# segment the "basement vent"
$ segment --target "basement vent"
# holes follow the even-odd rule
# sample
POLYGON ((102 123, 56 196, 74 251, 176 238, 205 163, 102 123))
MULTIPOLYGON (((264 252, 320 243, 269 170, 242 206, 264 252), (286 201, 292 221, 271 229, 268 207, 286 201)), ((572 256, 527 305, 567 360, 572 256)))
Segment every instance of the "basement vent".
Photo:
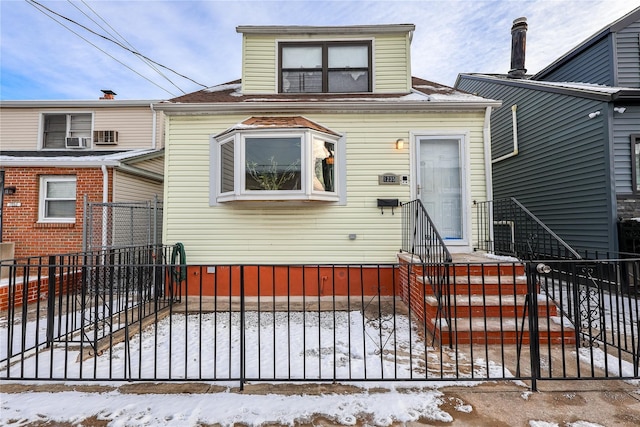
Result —
POLYGON ((95 144, 114 145, 118 143, 118 132, 113 130, 107 130, 105 131, 94 131, 94 137, 93 137, 95 144))

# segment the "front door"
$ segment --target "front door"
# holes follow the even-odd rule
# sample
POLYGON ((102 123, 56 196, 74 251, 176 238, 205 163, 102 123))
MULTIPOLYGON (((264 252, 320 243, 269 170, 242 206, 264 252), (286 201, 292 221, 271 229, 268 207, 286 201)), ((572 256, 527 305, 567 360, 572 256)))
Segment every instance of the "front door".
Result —
POLYGON ((463 244, 467 239, 465 232, 465 205, 464 201, 465 193, 465 176, 462 145, 463 138, 458 136, 421 136, 417 138, 418 144, 418 172, 419 180, 418 195, 441 236, 448 245, 455 244, 463 244))

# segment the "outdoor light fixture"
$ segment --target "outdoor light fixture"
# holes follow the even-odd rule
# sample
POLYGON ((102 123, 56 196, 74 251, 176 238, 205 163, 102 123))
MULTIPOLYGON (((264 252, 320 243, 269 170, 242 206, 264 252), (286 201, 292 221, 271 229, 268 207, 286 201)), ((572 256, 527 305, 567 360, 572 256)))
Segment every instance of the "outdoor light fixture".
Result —
POLYGON ((397 139, 395 146, 396 146, 396 149, 400 150, 404 148, 405 141, 403 140, 405 139, 399 138, 401 139, 397 139))
POLYGON ((624 107, 614 107, 614 111, 621 114, 625 112, 626 110, 626 108, 624 107))
POLYGON ((588 117, 591 119, 595 118, 596 117, 602 113, 600 111, 596 111, 596 112, 589 113, 588 117))

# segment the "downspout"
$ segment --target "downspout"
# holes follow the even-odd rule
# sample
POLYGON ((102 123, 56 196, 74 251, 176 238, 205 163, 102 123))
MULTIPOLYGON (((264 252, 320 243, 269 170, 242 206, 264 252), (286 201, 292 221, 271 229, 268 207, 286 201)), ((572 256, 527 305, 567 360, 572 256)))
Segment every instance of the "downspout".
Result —
POLYGON ((157 130, 156 132, 157 120, 157 112, 154 108, 152 103, 151 102, 150 106, 152 113, 152 144, 151 148, 155 150, 156 148, 157 142, 156 138, 157 130))
POLYGON ((512 118, 513 140, 513 152, 492 160, 492 163, 496 163, 503 160, 516 156, 519 152, 518 143, 517 115, 516 111, 518 106, 515 104, 511 107, 512 113, 512 118))
POLYGON ((109 196, 108 191, 109 187, 108 176, 108 171, 106 165, 102 165, 101 168, 103 176, 103 195, 102 200, 103 206, 102 211, 102 249, 105 249, 107 245, 107 234, 108 220, 107 215, 108 213, 107 204, 109 200, 109 196))
MULTIPOLYGON (((485 175, 486 197, 489 202, 493 200, 492 177, 491 145, 491 135, 490 120, 492 111, 492 107, 486 107, 483 128, 484 149, 485 165, 485 175)), ((492 221, 489 221, 489 237, 491 242, 493 242, 493 225, 492 221)), ((489 213, 489 218, 493 218, 493 207, 492 203, 489 203, 490 212, 489 213)), ((494 248, 489 248, 492 253, 494 248)))

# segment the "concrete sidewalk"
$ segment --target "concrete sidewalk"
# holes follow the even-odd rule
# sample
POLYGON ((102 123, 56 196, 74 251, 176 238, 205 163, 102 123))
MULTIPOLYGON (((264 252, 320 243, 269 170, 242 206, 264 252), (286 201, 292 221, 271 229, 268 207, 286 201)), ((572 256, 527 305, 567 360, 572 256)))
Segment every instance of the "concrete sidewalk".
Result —
MULTIPOLYGON (((438 389, 442 394, 440 408, 451 415, 453 422, 446 422, 423 419, 414 422, 393 424, 412 426, 514 426, 571 426, 590 427, 599 425, 608 427, 623 426, 640 426, 640 385, 616 380, 599 381, 591 380, 575 381, 539 381, 537 392, 531 392, 529 388, 506 381, 479 384, 473 387, 447 386, 438 389)), ((75 391, 89 393, 107 393, 115 391, 122 394, 191 394, 202 395, 214 393, 240 393, 244 395, 315 395, 361 393, 363 389, 353 386, 333 384, 247 384, 243 390, 201 383, 132 383, 119 386, 44 384, 20 384, 3 382, 1 389, 3 394, 13 393, 56 392, 75 391)), ((65 427, 81 425, 95 427, 109 426, 109 422, 95 417, 91 417, 81 422, 67 423, 40 421, 27 425, 32 427, 53 426, 65 427)), ((334 426, 339 424, 319 413, 313 416, 313 421, 300 425, 334 426)), ((368 393, 388 393, 389 389, 381 388, 368 389, 368 393)), ((357 419, 357 425, 369 425, 369 419, 357 419)), ((409 393, 417 389, 408 387, 396 390, 409 393)))

